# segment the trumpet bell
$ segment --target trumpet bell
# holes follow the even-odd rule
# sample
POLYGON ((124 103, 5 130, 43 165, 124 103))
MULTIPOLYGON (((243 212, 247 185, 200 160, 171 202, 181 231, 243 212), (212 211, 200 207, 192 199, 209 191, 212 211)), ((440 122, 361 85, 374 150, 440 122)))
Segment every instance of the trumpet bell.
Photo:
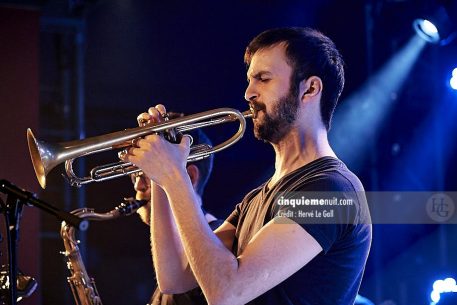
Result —
POLYGON ((30 128, 27 131, 27 138, 28 146, 33 167, 38 181, 43 190, 46 186, 46 176, 54 167, 61 162, 56 157, 56 153, 57 149, 51 144, 46 143, 42 141, 37 141, 30 128))

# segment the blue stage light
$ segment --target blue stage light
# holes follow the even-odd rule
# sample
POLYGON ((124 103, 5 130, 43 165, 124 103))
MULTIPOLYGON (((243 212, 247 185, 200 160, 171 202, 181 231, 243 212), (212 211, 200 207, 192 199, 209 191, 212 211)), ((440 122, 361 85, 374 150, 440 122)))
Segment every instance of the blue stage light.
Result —
POLYGON ((418 35, 425 40, 432 43, 438 43, 440 40, 440 35, 436 26, 430 21, 426 19, 416 19, 414 22, 414 27, 418 35))
POLYGON ((430 295, 431 299, 432 302, 429 304, 433 305, 438 304, 441 298, 442 293, 443 294, 450 293, 457 293, 457 284, 455 279, 453 278, 447 278, 443 280, 436 280, 433 284, 433 290, 430 295))
POLYGON ((422 16, 425 18, 419 18, 413 21, 413 26, 418 36, 428 42, 441 45, 445 45, 448 44, 457 37, 457 31, 456 33, 457 26, 450 13, 454 11, 455 7, 447 5, 439 4, 433 11, 432 9, 433 13, 426 12, 426 16, 422 16))
POLYGON ((451 78, 450 81, 450 85, 453 90, 457 90, 457 76, 455 76, 451 78))
POLYGON ((457 90, 457 68, 455 68, 452 72, 452 76, 449 83, 450 83, 450 87, 454 90, 457 90))

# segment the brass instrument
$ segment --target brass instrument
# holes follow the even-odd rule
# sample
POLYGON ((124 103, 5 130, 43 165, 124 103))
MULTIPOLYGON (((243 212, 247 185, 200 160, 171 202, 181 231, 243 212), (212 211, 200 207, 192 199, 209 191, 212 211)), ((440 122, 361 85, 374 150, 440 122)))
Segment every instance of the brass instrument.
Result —
MULTIPOLYGON (((96 287, 94 279, 89 276, 86 269, 79 250, 78 243, 75 237, 75 227, 63 221, 60 233, 64 243, 65 252, 62 252, 66 259, 70 275, 67 279, 74 297, 76 305, 103 305, 96 287)), ((72 211, 71 213, 81 218, 88 220, 104 221, 118 218, 122 216, 128 216, 132 214, 139 208, 147 203, 147 200, 138 201, 131 198, 124 200, 121 204, 114 209, 106 213, 96 213, 93 209, 83 208, 72 211)))
POLYGON ((89 176, 80 178, 74 174, 72 166, 74 159, 80 157, 104 151, 132 146, 133 140, 152 134, 173 130, 179 133, 229 122, 239 121, 239 129, 234 135, 225 141, 213 147, 206 145, 200 145, 192 148, 187 161, 191 162, 203 159, 234 144, 243 136, 246 123, 245 119, 252 116, 251 109, 241 113, 237 110, 229 108, 221 108, 174 119, 149 126, 138 127, 85 139, 52 144, 36 140, 31 130, 27 129, 27 140, 33 165, 38 181, 43 189, 46 185, 46 175, 58 164, 65 162, 66 173, 71 185, 78 187, 87 183, 103 181, 142 171, 133 164, 128 162, 120 162, 96 167, 92 169, 89 176))

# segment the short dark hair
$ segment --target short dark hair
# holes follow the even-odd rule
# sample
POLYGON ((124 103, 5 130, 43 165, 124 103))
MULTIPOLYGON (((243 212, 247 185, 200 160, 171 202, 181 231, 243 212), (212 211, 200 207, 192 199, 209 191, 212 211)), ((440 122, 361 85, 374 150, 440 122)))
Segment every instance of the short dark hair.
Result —
MULTIPOLYGON (((193 164, 198 168, 199 172, 199 178, 196 190, 199 195, 203 196, 204 189, 208 181, 212 171, 214 155, 212 153, 210 156, 204 159, 194 162, 188 164, 188 165, 193 164)), ((185 134, 191 135, 193 139, 192 145, 205 144, 213 146, 210 140, 204 132, 200 129, 195 129, 190 131, 186 131, 185 134)))
POLYGON ((303 80, 313 76, 321 78, 323 85, 322 96, 320 106, 322 120, 327 130, 330 130, 332 116, 335 108, 344 86, 344 63, 341 55, 332 40, 317 30, 306 28, 293 27, 289 28, 283 28, 271 29, 263 32, 254 38, 249 44, 246 49, 244 57, 245 63, 249 66, 253 56, 258 50, 275 46, 281 43, 285 43, 285 48, 287 59, 293 70, 291 78, 291 88, 292 92, 298 92, 299 83, 303 80))

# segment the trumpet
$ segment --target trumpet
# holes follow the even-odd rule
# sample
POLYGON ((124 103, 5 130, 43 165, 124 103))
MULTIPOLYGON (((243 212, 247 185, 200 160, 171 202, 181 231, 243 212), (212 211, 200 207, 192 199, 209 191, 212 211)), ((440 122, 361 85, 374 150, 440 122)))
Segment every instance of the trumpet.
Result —
POLYGON ((248 110, 242 113, 235 109, 227 108, 217 109, 190 115, 147 126, 138 127, 84 139, 57 143, 48 143, 36 139, 31 129, 27 129, 27 138, 30 155, 36 176, 40 185, 44 189, 46 185, 46 176, 55 166, 65 162, 65 170, 69 183, 73 186, 79 187, 87 183, 104 181, 142 171, 131 162, 118 162, 95 167, 91 170, 89 176, 79 177, 74 173, 72 165, 76 158, 100 152, 133 146, 136 140, 145 136, 170 131, 181 133, 196 129, 225 123, 239 121, 239 127, 236 133, 223 142, 213 147, 205 144, 193 145, 186 161, 194 162, 208 157, 212 154, 228 148, 237 142, 244 134, 246 126, 246 118, 252 117, 252 111, 248 110))

